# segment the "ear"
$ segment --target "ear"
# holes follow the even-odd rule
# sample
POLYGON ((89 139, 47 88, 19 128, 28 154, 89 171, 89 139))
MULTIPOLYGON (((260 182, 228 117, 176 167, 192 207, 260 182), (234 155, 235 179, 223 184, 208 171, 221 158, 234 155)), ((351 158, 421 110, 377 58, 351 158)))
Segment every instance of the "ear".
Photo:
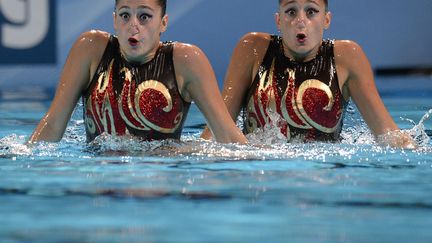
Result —
POLYGON ((162 18, 161 27, 161 33, 165 32, 167 30, 169 19, 168 15, 167 14, 162 18))
POLYGON ((325 23, 324 28, 327 30, 330 26, 332 17, 332 13, 331 12, 327 12, 325 18, 325 23))
POLYGON ((117 21, 117 16, 115 11, 114 10, 112 16, 113 14, 113 25, 116 36, 117 34, 117 30, 118 28, 117 23, 116 19, 117 21))
POLYGON ((280 32, 281 29, 280 24, 280 14, 279 13, 275 13, 275 23, 279 32, 280 32))

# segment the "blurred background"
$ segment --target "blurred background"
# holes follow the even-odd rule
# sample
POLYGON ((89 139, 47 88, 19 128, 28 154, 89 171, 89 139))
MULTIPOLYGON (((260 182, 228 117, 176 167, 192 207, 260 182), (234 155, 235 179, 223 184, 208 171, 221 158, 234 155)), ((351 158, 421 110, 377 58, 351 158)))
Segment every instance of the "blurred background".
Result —
MULTIPOLYGON (((51 99, 64 63, 70 48, 80 33, 92 29, 100 29, 112 32, 112 13, 115 1, 102 0, 0 0, 0 99, 51 99)), ((413 1, 399 0, 332 0, 329 5, 333 15, 332 27, 326 32, 326 38, 345 39, 354 40, 360 44, 368 56, 377 76, 377 83, 381 93, 398 92, 415 96, 432 96, 431 72, 432 68, 432 32, 430 28, 432 5, 432 0, 417 0, 413 1)), ((277 33, 274 21, 274 15, 278 6, 278 1, 260 0, 169 0, 168 5, 168 12, 170 19, 168 31, 162 35, 162 40, 175 40, 197 45, 205 51, 213 66, 221 87, 232 50, 238 41, 246 32, 257 31, 277 33)))

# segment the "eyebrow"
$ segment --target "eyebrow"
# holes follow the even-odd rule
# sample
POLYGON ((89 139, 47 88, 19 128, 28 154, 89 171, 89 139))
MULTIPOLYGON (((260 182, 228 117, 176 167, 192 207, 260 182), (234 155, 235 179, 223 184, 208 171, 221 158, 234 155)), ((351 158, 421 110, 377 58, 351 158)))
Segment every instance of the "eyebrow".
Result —
MULTIPOLYGON (((144 5, 139 5, 137 9, 147 9, 152 11, 156 11, 154 9, 148 6, 144 5)), ((130 7, 128 6, 121 6, 117 9, 119 10, 126 9, 130 9, 130 7)))
POLYGON ((315 4, 319 6, 319 3, 315 0, 309 0, 307 1, 315 4))
MULTIPOLYGON (((313 3, 317 5, 319 5, 319 3, 315 0, 307 0, 307 2, 313 3)), ((289 4, 296 3, 296 1, 294 0, 290 0, 292 1, 289 1, 285 4, 289 4)))

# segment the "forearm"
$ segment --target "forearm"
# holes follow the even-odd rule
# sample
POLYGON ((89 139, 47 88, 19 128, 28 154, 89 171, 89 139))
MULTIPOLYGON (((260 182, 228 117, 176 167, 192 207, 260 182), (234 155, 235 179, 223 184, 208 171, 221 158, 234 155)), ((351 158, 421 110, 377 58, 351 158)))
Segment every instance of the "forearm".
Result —
MULTIPOLYGON (((238 127, 236 127, 234 123, 230 124, 221 124, 213 128, 212 129, 216 141, 222 143, 233 143, 246 144, 247 140, 243 133, 242 133, 238 127)), ((209 133, 211 134, 210 130, 209 133)))
POLYGON ((201 135, 201 138, 207 140, 211 140, 213 136, 210 129, 207 127, 206 126, 201 135))
POLYGON ((52 123, 55 123, 45 116, 39 123, 33 133, 30 137, 28 143, 33 143, 42 141, 49 142, 56 142, 60 141, 62 137, 65 130, 65 127, 61 126, 57 126, 52 123))
POLYGON ((223 104, 223 102, 215 102, 220 104, 220 105, 210 102, 204 105, 197 102, 198 106, 203 113, 206 118, 208 126, 204 130, 201 137, 205 139, 210 139, 212 138, 216 141, 222 143, 239 143, 243 144, 247 143, 247 140, 241 131, 236 125, 226 109, 223 104))

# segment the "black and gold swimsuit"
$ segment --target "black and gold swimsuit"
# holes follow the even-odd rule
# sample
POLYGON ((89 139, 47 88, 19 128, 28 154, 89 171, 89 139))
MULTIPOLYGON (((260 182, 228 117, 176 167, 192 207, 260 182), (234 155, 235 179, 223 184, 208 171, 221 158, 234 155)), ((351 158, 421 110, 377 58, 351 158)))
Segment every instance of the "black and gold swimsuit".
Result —
POLYGON ((268 49, 244 103, 244 116, 245 132, 250 133, 272 121, 270 112, 277 113, 282 119, 276 122, 287 139, 297 138, 308 141, 321 140, 334 141, 339 139, 343 121, 343 115, 347 102, 343 96, 339 86, 334 56, 334 41, 329 40, 323 41, 318 53, 313 60, 301 63, 291 60, 284 55, 282 40, 280 36, 272 36, 268 49))
POLYGON ((111 36, 108 44, 88 90, 83 94, 84 116, 86 128, 87 140, 91 141, 97 136, 103 133, 120 136, 128 134, 140 137, 145 140, 174 139, 179 139, 191 103, 183 100, 178 90, 173 61, 173 43, 165 42, 160 47, 152 60, 142 65, 133 64, 126 61, 121 55, 118 40, 115 36, 111 36))

